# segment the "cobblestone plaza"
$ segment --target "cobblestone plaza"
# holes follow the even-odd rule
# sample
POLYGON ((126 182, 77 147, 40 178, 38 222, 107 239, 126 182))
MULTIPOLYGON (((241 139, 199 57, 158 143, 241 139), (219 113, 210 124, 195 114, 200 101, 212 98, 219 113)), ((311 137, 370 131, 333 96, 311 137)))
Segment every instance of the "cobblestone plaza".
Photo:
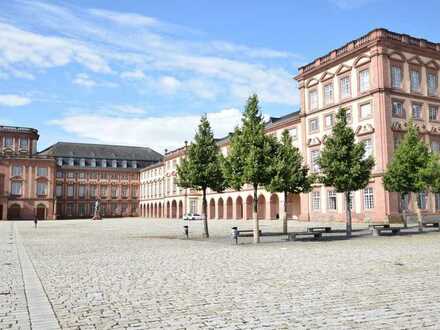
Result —
MULTIPOLYGON (((201 222, 190 222, 190 233, 194 238, 186 241, 182 236, 182 221, 147 220, 134 218, 98 221, 74 220, 39 223, 35 230, 32 222, 0 222, 0 329, 251 329, 324 328, 328 329, 377 328, 439 328, 440 261, 437 255, 440 245, 440 232, 388 237, 363 236, 351 240, 307 241, 288 242, 278 239, 256 246, 245 240, 238 247, 232 244, 229 236, 231 227, 236 224, 241 228, 251 227, 251 223, 243 221, 217 221, 209 223, 212 237, 209 241, 200 239, 201 222)), ((279 221, 262 222, 263 230, 278 230, 282 227, 279 221)), ((289 222, 291 229, 303 228, 309 224, 289 222)))

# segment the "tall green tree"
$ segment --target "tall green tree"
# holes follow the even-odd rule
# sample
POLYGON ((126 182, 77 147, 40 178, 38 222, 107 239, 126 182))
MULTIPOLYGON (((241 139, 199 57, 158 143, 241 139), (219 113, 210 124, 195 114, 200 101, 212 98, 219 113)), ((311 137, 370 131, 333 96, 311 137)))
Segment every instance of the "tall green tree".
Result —
POLYGON ((284 130, 281 138, 281 142, 277 144, 276 152, 273 158, 273 163, 271 169, 271 182, 265 187, 272 192, 281 192, 284 194, 283 223, 283 232, 287 234, 287 217, 288 195, 290 193, 302 193, 310 191, 311 185, 313 182, 313 177, 308 175, 309 170, 307 166, 303 165, 303 158, 298 148, 292 145, 292 139, 288 131, 284 130))
POLYGON ((230 139, 230 149, 224 163, 224 170, 228 185, 239 191, 245 183, 253 186, 253 208, 254 230, 254 243, 259 243, 260 239, 259 231, 258 210, 258 190, 259 186, 264 186, 270 183, 270 169, 275 151, 275 146, 274 139, 266 135, 264 131, 264 121, 260 109, 257 95, 254 94, 248 99, 242 119, 242 124, 240 128, 236 128, 230 139))
POLYGON ((347 237, 350 238, 352 229, 351 204, 351 192, 365 188, 368 184, 374 163, 373 157, 365 157, 365 147, 363 143, 356 143, 354 130, 347 125, 346 109, 340 109, 337 114, 335 126, 333 127, 331 135, 327 138, 324 144, 324 148, 318 160, 319 165, 321 170, 320 177, 321 182, 326 186, 334 187, 337 193, 344 193, 346 205, 346 227, 347 237))
POLYGON ((198 129, 195 135, 194 140, 188 147, 185 157, 177 168, 178 185, 184 188, 190 188, 202 191, 202 215, 204 226, 204 235, 209 239, 209 234, 207 216, 207 202, 206 197, 207 189, 209 188, 217 192, 222 192, 225 187, 225 181, 222 169, 222 158, 214 138, 213 133, 206 115, 201 117, 198 129))
MULTIPOLYGON (((402 206, 405 205, 405 197, 411 193, 415 195, 427 190, 431 179, 428 166, 430 164, 434 165, 431 161, 431 156, 427 145, 420 139, 418 131, 411 119, 407 131, 402 141, 395 151, 384 175, 383 180, 384 187, 387 191, 400 193, 402 202, 402 206)), ((422 230, 422 217, 416 196, 412 197, 414 211, 416 212, 419 225, 419 230, 422 230)), ((407 220, 404 212, 403 216, 406 227, 407 220)))

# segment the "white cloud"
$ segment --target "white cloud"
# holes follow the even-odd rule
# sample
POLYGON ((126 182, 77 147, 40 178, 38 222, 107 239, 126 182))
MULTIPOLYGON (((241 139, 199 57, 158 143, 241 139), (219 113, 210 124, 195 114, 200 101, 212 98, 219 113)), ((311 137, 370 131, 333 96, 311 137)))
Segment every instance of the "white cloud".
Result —
POLYGON ((147 77, 143 71, 139 70, 136 70, 132 71, 124 71, 120 73, 120 77, 124 79, 139 80, 146 79, 147 77))
POLYGON ((77 74, 75 78, 74 78, 72 82, 77 85, 89 88, 94 87, 97 85, 97 82, 91 79, 90 78, 87 74, 81 73, 82 74, 77 74))
POLYGON ((11 94, 5 94, 1 95, 0 93, 0 106, 15 107, 23 106, 27 105, 31 103, 31 101, 29 98, 17 95, 11 94))
MULTIPOLYGON (((78 137, 100 143, 121 144, 147 146, 161 152, 166 148, 170 150, 176 148, 183 146, 185 140, 190 141, 192 140, 201 116, 195 115, 165 116, 159 117, 145 117, 129 118, 106 115, 86 114, 82 115, 71 115, 58 120, 54 120, 50 123, 61 127, 66 131, 77 135, 78 137)), ((239 124, 241 117, 241 112, 237 109, 232 108, 206 114, 212 125, 214 133, 217 137, 221 137, 225 136, 239 124)))
POLYGON ((134 114, 134 115, 138 114, 142 114, 146 113, 146 110, 140 107, 138 107, 130 105, 116 105, 111 108, 117 112, 124 114, 134 114))
MULTIPOLYGON (((191 33, 181 33, 184 29, 148 16, 96 9, 85 10, 80 7, 48 5, 40 2, 26 1, 24 6, 15 6, 20 9, 10 15, 23 27, 31 24, 57 37, 38 34, 4 23, 0 25, 0 64, 34 66, 41 69, 77 63, 93 72, 112 73, 118 69, 119 77, 140 84, 141 90, 146 80, 160 81, 155 90, 151 83, 149 87, 160 93, 183 93, 207 100, 215 100, 220 98, 224 100, 241 101, 250 93, 257 92, 263 102, 292 105, 299 103, 292 75, 287 69, 294 63, 301 64, 299 56, 290 52, 238 44, 222 41, 191 41, 191 33), (191 89, 191 85, 199 87, 191 89)), ((92 80, 98 80, 91 75, 92 80)))

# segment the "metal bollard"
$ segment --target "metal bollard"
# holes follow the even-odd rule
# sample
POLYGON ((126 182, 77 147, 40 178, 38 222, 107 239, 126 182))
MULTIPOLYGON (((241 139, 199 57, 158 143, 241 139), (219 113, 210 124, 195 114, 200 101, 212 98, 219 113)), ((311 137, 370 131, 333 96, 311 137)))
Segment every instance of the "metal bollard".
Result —
POLYGON ((189 227, 188 225, 184 225, 183 227, 184 229, 184 233, 186 237, 186 239, 189 239, 189 227))
POLYGON ((232 235, 232 237, 235 241, 236 245, 238 245, 238 227, 232 227, 231 237, 232 235))

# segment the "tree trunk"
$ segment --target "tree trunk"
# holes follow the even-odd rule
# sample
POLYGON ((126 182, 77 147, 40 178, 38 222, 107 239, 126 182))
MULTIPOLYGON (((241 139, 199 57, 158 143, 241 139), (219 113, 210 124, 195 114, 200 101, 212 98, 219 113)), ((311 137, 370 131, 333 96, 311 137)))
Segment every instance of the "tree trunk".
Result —
POLYGON ((418 224, 418 228, 419 232, 422 232, 423 230, 423 225, 421 212, 419 207, 418 204, 417 197, 418 199, 417 193, 414 193, 413 203, 413 207, 415 212, 417 216, 418 224))
POLYGON ((284 202, 283 219, 283 233, 286 234, 288 230, 287 212, 288 204, 287 200, 288 196, 288 192, 285 191, 284 194, 284 202))
POLYGON ((204 236, 205 238, 209 238, 208 224, 207 217, 207 207, 206 192, 206 188, 202 188, 203 195, 202 206, 202 214, 204 229, 204 236))
POLYGON ((258 217, 258 185, 254 185, 254 189, 253 208, 254 228, 253 236, 254 240, 254 244, 256 244, 260 242, 259 222, 258 217))
POLYGON ((401 195, 401 199, 402 215, 404 226, 404 228, 407 228, 408 224, 407 213, 406 215, 405 198, 406 193, 402 193, 401 195))
POLYGON ((350 198, 350 192, 345 192, 346 204, 346 234, 347 238, 351 238, 352 230, 352 219, 351 215, 350 198))

